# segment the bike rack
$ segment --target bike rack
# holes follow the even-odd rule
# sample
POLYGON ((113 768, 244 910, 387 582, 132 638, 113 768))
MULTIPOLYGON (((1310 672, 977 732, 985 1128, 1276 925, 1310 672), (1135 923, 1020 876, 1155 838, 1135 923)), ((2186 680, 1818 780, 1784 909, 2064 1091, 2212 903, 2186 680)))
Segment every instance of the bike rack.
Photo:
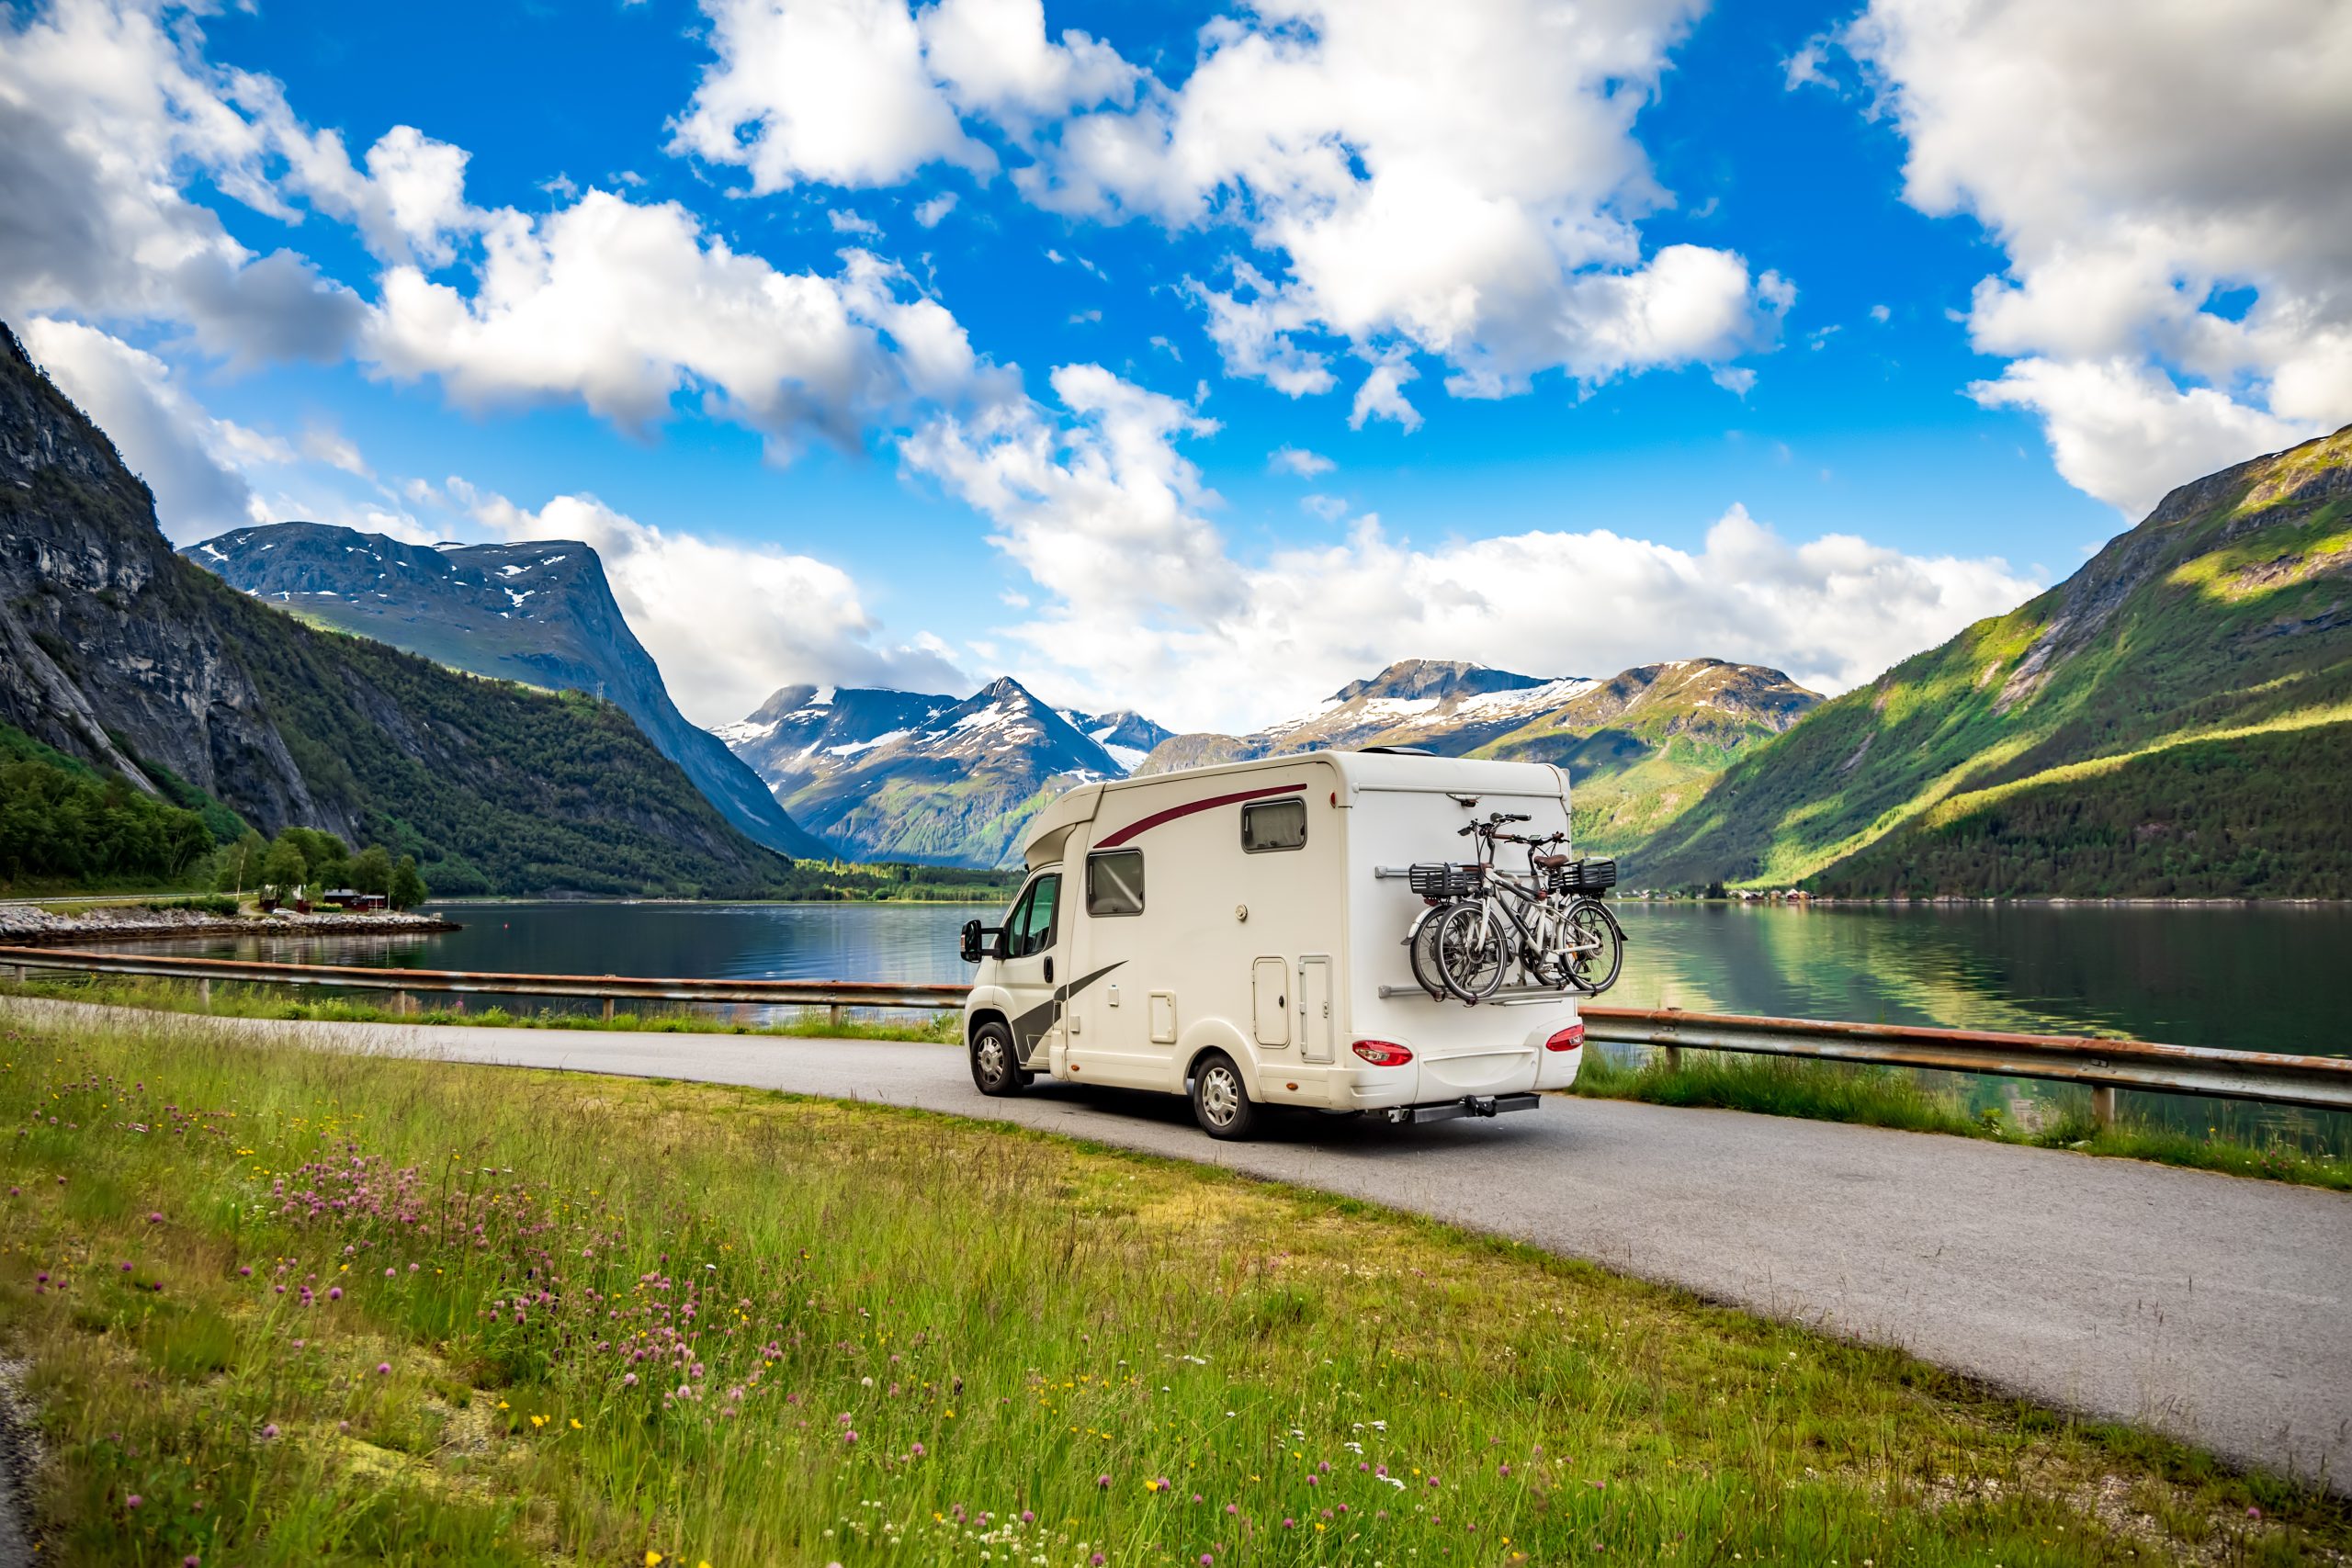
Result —
MULTIPOLYGON (((1572 990, 1557 990, 1548 987, 1503 987, 1492 996, 1482 999, 1478 1006, 1520 1006, 1578 1000, 1578 994, 1572 990)), ((1397 986, 1380 985, 1376 993, 1382 1000, 1418 998, 1428 1000, 1459 1002, 1459 998, 1432 996, 1419 985, 1397 986)))

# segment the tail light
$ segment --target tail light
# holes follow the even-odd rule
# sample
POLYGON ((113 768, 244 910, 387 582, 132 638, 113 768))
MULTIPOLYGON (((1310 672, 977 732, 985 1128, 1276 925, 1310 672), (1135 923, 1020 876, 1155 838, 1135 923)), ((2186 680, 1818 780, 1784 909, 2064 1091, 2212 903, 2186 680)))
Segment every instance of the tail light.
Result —
POLYGON ((1413 1059, 1412 1052, 1403 1045, 1377 1040, 1359 1040, 1353 1043, 1352 1050, 1360 1058, 1375 1066, 1390 1066, 1406 1065, 1413 1059))
POLYGON ((1580 1021, 1551 1035, 1545 1043, 1546 1049, 1555 1052, 1563 1052, 1579 1049, 1584 1042, 1585 1027, 1580 1021))

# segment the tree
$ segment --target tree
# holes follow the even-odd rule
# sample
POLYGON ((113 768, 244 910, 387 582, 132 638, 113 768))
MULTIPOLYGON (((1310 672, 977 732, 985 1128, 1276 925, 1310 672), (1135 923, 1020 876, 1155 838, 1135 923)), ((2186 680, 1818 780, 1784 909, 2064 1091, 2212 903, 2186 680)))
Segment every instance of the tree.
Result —
POLYGON ((370 845, 351 861, 348 873, 350 887, 361 893, 389 895, 395 870, 390 855, 381 845, 370 845))
POLYGON ((248 829, 241 838, 221 849, 216 891, 239 894, 264 882, 264 868, 269 847, 257 831, 248 829))
POLYGON ((423 902, 429 894, 413 855, 403 855, 390 874, 389 885, 389 901, 394 908, 406 909, 423 902))
POLYGON ((304 882, 308 874, 308 866, 300 846, 284 834, 269 850, 262 866, 263 882, 277 887, 282 895, 288 893, 304 882))

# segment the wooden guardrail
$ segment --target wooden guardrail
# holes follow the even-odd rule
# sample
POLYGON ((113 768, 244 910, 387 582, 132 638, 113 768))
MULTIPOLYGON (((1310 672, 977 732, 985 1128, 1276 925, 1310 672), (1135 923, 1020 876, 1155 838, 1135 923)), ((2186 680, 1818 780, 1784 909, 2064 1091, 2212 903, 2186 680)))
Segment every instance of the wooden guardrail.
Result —
MULTIPOLYGON (((2112 1120, 2117 1088, 2209 1096, 2331 1111, 2352 1111, 2352 1058, 2260 1053, 2108 1039, 1586 1006, 1580 1010, 1589 1043, 1650 1045, 1675 1060, 1687 1048, 2077 1082, 2090 1087, 2100 1121, 2112 1120)), ((43 948, 0 947, 0 976, 19 979, 28 968, 194 979, 208 1000, 214 980, 390 992, 408 1011, 416 994, 571 997, 601 1001, 607 1019, 618 999, 824 1008, 837 1023, 849 1008, 949 1011, 962 1007, 967 988, 957 985, 570 976, 284 964, 43 948)))

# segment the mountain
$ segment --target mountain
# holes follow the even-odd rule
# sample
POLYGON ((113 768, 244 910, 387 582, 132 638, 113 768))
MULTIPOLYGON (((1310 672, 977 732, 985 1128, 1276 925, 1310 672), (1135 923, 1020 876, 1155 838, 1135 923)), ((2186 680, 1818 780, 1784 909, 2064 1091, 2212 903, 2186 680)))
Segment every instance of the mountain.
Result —
POLYGON ((1709 881, 1809 885, 1834 893, 2251 896, 2352 896, 2352 427, 2182 486, 2067 580, 2007 615, 1983 621, 1819 709, 1783 737, 1742 757, 1702 801, 1652 840, 1643 876, 1662 886, 1709 881))
POLYGON ((461 673, 369 640, 317 631, 244 595, 178 557, 157 528, 152 497, 103 434, 36 368, 13 334, 0 327, 0 723, 167 798, 209 797, 267 833, 299 823, 417 855, 436 891, 714 891, 771 887, 789 863, 736 832, 616 706, 579 694, 549 694, 461 673))
POLYGON ((1129 709, 1101 715, 1090 715, 1069 709, 1057 710, 1075 728, 1102 747, 1124 771, 1133 772, 1153 750, 1175 733, 1129 709))
POLYGON ((714 736, 687 721, 672 701, 659 671, 625 621, 594 550, 576 540, 426 547, 337 526, 295 522, 240 529, 183 549, 181 555, 244 592, 321 625, 385 642, 457 669, 554 690, 577 690, 612 702, 630 716, 661 752, 677 763, 723 817, 753 840, 787 854, 822 857, 831 852, 792 821, 753 773, 714 736))
POLYGON ((1194 734, 1173 737, 1136 770, 1142 773, 1319 749, 1358 749, 1374 745, 1421 747, 1439 753, 1552 762, 1570 768, 1577 838, 1594 849, 1619 850, 1691 805, 1731 759, 1786 729, 1821 699, 1776 671, 1700 658, 1640 667, 1605 680, 1533 677, 1462 662, 1408 660, 1344 687, 1310 713, 1244 736, 1194 734))
POLYGON ((1132 715, 1069 715, 1043 704, 1016 681, 1002 677, 967 700, 885 690, 786 687, 752 716, 716 733, 764 780, 797 820, 862 856, 938 863, 1002 864, 1018 857, 1022 832, 1037 809, 1077 783, 1125 774, 1129 765, 1116 751, 1136 752, 1132 739, 1168 733, 1132 715))
POLYGON ((1310 712, 1240 737, 1202 732, 1174 736, 1156 749, 1136 771, 1150 773, 1319 749, 1346 750, 1371 745, 1419 746, 1451 754, 1464 753, 1538 716, 1594 682, 1576 678, 1545 681, 1469 663, 1416 659, 1394 663, 1376 676, 1350 683, 1310 712))

